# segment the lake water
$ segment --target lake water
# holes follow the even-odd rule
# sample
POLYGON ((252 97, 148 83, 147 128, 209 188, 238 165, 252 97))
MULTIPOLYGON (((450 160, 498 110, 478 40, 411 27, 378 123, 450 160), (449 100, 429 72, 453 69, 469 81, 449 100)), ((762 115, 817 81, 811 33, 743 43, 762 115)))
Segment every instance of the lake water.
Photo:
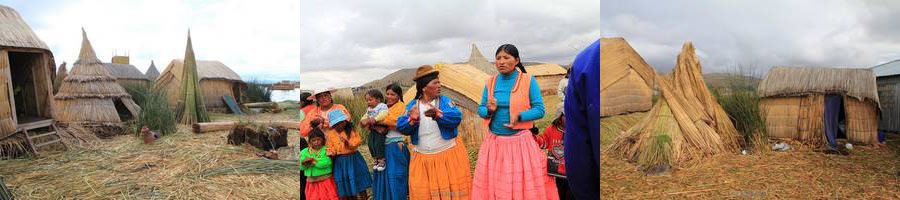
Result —
POLYGON ((298 89, 294 89, 292 90, 272 90, 272 94, 271 99, 274 102, 278 102, 290 100, 295 101, 299 101, 299 98, 300 94, 305 90, 298 89))

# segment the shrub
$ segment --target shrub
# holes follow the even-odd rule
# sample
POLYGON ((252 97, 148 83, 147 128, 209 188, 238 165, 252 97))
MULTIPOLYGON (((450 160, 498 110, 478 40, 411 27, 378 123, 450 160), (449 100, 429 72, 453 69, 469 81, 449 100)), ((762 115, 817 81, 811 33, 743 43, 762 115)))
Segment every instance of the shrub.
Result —
POLYGON ((722 88, 714 89, 712 91, 717 100, 724 110, 729 116, 734 124, 736 129, 743 135, 745 144, 743 144, 746 149, 755 146, 757 149, 765 147, 767 137, 765 127, 765 121, 759 107, 761 99, 756 92, 760 71, 751 65, 738 65, 733 67, 732 71, 729 75, 725 84, 722 88))
POLYGON ((167 135, 176 132, 176 125, 175 114, 169 106, 166 94, 160 90, 153 90, 149 87, 145 85, 126 85, 126 91, 131 95, 133 100, 141 107, 141 113, 129 124, 133 132, 138 133, 142 127, 147 126, 149 129, 158 131, 162 135, 167 135))
POLYGON ((247 89, 244 93, 244 102, 270 102, 272 93, 266 85, 260 81, 256 79, 251 79, 247 84, 247 89))
POLYGON ((353 97, 339 97, 337 96, 333 97, 334 101, 334 104, 340 104, 344 106, 349 111, 351 116, 349 116, 350 120, 353 125, 355 130, 360 134, 362 141, 367 141, 368 130, 362 130, 359 124, 359 119, 366 113, 367 107, 366 102, 364 96, 360 95, 357 95, 353 97))

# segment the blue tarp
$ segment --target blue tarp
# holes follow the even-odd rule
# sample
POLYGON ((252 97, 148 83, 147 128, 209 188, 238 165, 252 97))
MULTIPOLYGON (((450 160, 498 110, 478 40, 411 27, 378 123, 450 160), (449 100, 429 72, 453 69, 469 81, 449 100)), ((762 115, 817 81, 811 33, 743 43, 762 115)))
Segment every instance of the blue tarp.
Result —
POLYGON ((837 148, 836 138, 840 135, 844 135, 840 131, 839 125, 840 115, 842 114, 843 110, 842 96, 838 95, 826 95, 824 102, 824 127, 827 140, 829 146, 833 148, 837 148))

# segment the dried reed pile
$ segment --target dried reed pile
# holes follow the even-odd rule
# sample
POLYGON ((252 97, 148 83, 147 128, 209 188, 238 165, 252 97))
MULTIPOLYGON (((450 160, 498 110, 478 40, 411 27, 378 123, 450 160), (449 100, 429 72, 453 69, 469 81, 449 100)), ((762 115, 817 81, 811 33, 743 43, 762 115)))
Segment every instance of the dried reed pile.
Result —
POLYGON ((178 94, 179 98, 176 108, 176 118, 180 124, 193 124, 199 122, 208 122, 210 121, 203 98, 196 67, 197 62, 194 56, 190 34, 190 32, 188 35, 182 75, 181 84, 182 88, 178 94))
POLYGON ((614 154, 636 162, 640 165, 650 168, 662 166, 678 166, 691 165, 690 161, 695 161, 708 156, 730 152, 736 152, 741 141, 741 137, 724 111, 710 93, 701 75, 701 67, 695 53, 692 45, 689 41, 683 47, 682 53, 679 55, 672 80, 657 78, 662 97, 651 110, 647 117, 623 134, 618 136, 614 144, 610 147, 610 151, 614 154))
POLYGON ((58 72, 56 78, 53 83, 54 93, 55 95, 57 91, 58 92, 60 86, 63 81, 68 74, 67 65, 66 67, 67 63, 65 62, 63 62, 60 66, 58 70, 58 72))

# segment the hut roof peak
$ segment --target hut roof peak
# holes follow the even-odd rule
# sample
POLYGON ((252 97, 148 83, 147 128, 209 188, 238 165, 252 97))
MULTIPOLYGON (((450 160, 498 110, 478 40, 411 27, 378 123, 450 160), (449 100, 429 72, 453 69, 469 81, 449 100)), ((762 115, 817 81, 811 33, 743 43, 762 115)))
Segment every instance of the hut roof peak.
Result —
POLYGON ((82 43, 78 61, 76 62, 97 61, 95 62, 91 62, 94 63, 100 63, 99 59, 98 59, 94 50, 87 36, 86 32, 82 27, 82 43))

